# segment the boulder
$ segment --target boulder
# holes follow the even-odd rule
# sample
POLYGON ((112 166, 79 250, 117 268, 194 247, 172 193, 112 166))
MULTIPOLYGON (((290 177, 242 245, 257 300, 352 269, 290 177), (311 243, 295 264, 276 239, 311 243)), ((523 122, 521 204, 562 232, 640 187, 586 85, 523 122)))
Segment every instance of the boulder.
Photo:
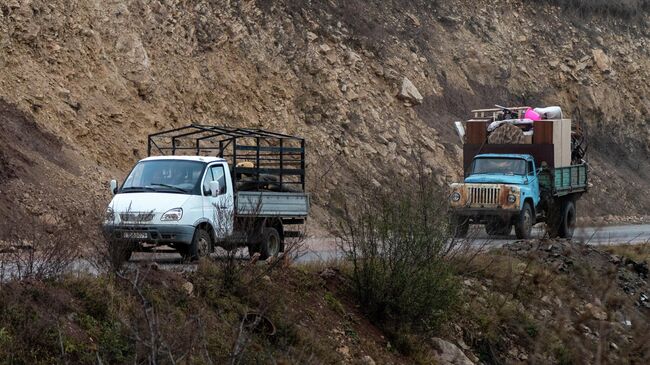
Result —
POLYGON ((607 318, 607 312, 604 311, 601 306, 598 305, 593 303, 588 303, 585 307, 585 308, 592 317, 598 320, 606 320, 607 318))
POLYGON ((413 104, 421 104, 423 100, 423 97, 415 86, 408 78, 404 77, 402 82, 398 96, 400 99, 404 100, 413 104))
POLYGON ((475 365, 457 346, 449 342, 439 338, 432 338, 433 348, 435 352, 434 356, 434 360, 436 364, 445 365, 475 365))
POLYGON ((599 49, 594 49, 593 51, 592 49, 592 54, 597 67, 603 72, 606 73, 611 71, 609 57, 605 54, 603 50, 599 49))

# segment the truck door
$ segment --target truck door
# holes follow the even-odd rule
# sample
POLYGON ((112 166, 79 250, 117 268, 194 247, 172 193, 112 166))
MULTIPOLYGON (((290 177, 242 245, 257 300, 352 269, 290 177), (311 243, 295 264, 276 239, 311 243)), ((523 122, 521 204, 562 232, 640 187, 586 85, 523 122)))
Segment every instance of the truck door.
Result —
POLYGON ((234 208, 232 185, 226 177, 226 170, 223 163, 218 163, 209 166, 206 171, 203 183, 202 196, 203 194, 203 215, 210 223, 214 229, 215 237, 219 240, 231 235, 233 230, 234 208), (213 180, 219 182, 220 190, 217 196, 213 197, 210 192, 210 184, 213 180))
POLYGON ((540 191, 539 180, 535 168, 535 162, 530 160, 526 162, 528 167, 527 169, 528 179, 528 183, 531 190, 532 197, 535 207, 539 204, 540 198, 540 191))

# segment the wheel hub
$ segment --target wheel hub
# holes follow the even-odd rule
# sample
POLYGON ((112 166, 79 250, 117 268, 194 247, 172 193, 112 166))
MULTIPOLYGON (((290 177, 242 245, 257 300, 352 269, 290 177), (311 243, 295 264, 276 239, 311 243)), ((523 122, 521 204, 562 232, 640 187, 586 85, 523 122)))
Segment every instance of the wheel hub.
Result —
POLYGON ((279 251, 279 243, 276 237, 275 236, 271 236, 270 238, 269 236, 269 243, 268 241, 269 247, 269 253, 271 256, 275 256, 279 251))
POLYGON ((205 238, 201 237, 198 241, 198 247, 199 255, 202 256, 206 256, 209 252, 209 243, 205 238))

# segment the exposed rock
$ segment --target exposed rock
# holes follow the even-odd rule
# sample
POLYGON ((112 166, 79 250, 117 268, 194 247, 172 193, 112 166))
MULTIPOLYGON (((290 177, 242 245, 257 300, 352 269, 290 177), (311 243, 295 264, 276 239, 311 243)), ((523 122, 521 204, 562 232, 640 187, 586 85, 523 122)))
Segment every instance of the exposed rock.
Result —
POLYGON ((366 355, 361 358, 361 364, 364 365, 375 365, 376 363, 373 358, 368 355, 366 355))
POLYGON ((182 287, 186 292, 188 296, 193 296, 194 287, 192 283, 190 282, 186 282, 184 283, 183 283, 182 287))
POLYGON ((610 65, 610 61, 609 57, 605 54, 603 50, 599 49, 595 49, 593 50, 592 51, 593 57, 597 67, 603 72, 606 73, 611 71, 610 65))
POLYGON ((311 32, 307 32, 307 38, 310 42, 316 40, 318 37, 315 33, 311 32))
POLYGON ((415 86, 408 78, 404 77, 402 81, 401 87, 398 96, 401 99, 414 104, 421 104, 423 100, 423 97, 415 86))
POLYGON ((337 347, 337 352, 344 356, 344 357, 348 358, 350 355, 350 348, 347 346, 344 345, 338 348, 337 347))
POLYGON ((607 314, 599 305, 591 303, 588 303, 585 307, 586 310, 590 313, 593 318, 600 320, 606 320, 607 318, 607 314))
POLYGON ((335 270, 331 268, 326 268, 320 273, 320 277, 324 279, 327 279, 335 277, 337 274, 335 270))
POLYGON ((436 352, 434 355, 434 359, 437 364, 444 365, 473 365, 474 363, 455 345, 449 342, 439 338, 432 338, 433 347, 436 352))

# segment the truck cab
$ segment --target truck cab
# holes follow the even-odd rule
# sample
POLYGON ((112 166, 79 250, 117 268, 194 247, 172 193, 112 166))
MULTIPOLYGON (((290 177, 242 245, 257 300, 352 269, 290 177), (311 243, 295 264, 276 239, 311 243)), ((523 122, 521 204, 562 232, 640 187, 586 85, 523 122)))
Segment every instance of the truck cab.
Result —
POLYGON ((536 209, 541 200, 538 173, 534 157, 526 154, 478 154, 473 160, 463 183, 451 184, 450 205, 456 237, 466 235, 470 223, 481 224, 485 225, 486 232, 490 235, 506 235, 510 233, 514 224, 517 238, 528 238, 535 223, 536 209))
POLYGON ((118 189, 116 181, 111 183, 114 196, 107 209, 104 230, 110 237, 137 242, 141 247, 167 245, 174 247, 184 256, 205 255, 212 244, 220 241, 232 234, 234 214, 232 181, 228 165, 224 159, 212 157, 190 156, 157 156, 144 159, 137 163, 118 189))

